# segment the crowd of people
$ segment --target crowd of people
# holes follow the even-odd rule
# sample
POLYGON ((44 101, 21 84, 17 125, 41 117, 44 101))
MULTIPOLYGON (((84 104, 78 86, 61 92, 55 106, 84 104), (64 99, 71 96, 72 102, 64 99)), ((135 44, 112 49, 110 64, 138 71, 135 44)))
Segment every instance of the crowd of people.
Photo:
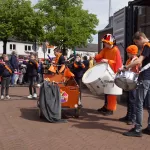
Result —
MULTIPOLYGON (((38 59, 36 55, 32 53, 27 57, 19 58, 16 51, 13 51, 9 59, 8 55, 4 54, 2 56, 0 60, 0 66, 1 86, 1 99, 10 99, 9 92, 9 87, 14 87, 20 85, 29 85, 29 94, 28 98, 37 98, 36 88, 32 85, 40 86, 40 83, 43 81, 44 65, 50 66, 53 61, 51 58, 46 60, 42 59, 38 59), (33 86, 33 90, 32 92, 32 88, 33 86)), ((76 56, 72 55, 68 58, 70 58, 74 56, 73 62, 72 59, 68 66, 75 75, 75 78, 78 84, 81 85, 81 80, 84 73, 87 70, 94 65, 94 61, 93 57, 87 58, 87 56, 81 57, 81 56, 77 54, 76 56), (83 64, 81 68, 79 67, 82 63, 83 64)), ((61 65, 66 63, 67 61, 67 57, 62 55, 57 63, 61 65)), ((53 51, 55 51, 56 59, 61 53, 61 51, 57 48, 53 51)))

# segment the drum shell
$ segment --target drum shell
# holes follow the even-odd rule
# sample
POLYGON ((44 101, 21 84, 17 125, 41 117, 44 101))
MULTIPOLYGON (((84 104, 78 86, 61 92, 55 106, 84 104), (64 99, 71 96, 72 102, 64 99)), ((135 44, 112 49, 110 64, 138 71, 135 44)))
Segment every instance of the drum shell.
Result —
MULTIPOLYGON (((102 67, 101 64, 97 64, 97 65, 87 70, 83 76, 82 81, 89 89, 93 94, 100 95, 104 93, 104 88, 106 84, 107 81, 111 81, 114 80, 115 76, 115 74, 114 73, 110 67, 107 63, 104 64, 103 62, 102 65, 105 65, 106 68, 104 72, 102 72, 100 71, 100 67, 102 67), (96 69, 99 69, 99 77, 94 79, 93 81, 92 82, 88 82, 84 79, 88 76, 89 73, 90 75, 90 71, 91 73, 94 67, 99 67, 96 69)), ((94 78, 94 76, 92 77, 94 78)))
POLYGON ((119 87, 125 90, 126 91, 128 91, 136 89, 137 87, 138 74, 135 73, 130 71, 123 71, 125 72, 118 73, 115 78, 115 84, 119 87))
POLYGON ((112 83, 105 84, 107 85, 104 87, 104 92, 105 94, 114 95, 122 95, 123 91, 122 89, 118 87, 115 83, 112 82, 112 83))

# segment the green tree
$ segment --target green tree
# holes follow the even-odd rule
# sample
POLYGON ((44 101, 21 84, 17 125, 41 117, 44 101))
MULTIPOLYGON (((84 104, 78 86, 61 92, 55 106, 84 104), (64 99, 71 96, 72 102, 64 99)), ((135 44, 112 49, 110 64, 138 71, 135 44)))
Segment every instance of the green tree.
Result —
POLYGON ((40 37, 44 34, 42 17, 40 13, 41 12, 36 12, 31 5, 31 1, 29 0, 0 0, 0 40, 3 41, 3 53, 6 53, 6 48, 7 42, 10 37, 13 37, 19 40, 35 41, 38 38, 36 37, 40 37))
POLYGON ((85 46, 87 43, 92 41, 92 35, 96 34, 97 33, 95 29, 98 24, 98 20, 96 16, 96 15, 90 13, 86 10, 82 10, 82 0, 42 0, 35 6, 38 8, 39 12, 43 13, 45 17, 45 34, 46 40, 47 40, 52 44, 59 46, 63 49, 69 48, 73 48, 77 46, 85 46))

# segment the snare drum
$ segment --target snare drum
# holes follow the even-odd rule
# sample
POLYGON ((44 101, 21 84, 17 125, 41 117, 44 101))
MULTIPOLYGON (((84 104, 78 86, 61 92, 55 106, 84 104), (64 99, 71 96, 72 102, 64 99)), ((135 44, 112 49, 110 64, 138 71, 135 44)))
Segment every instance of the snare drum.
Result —
POLYGON ((109 64, 105 63, 100 63, 86 71, 84 75, 83 76, 82 81, 90 90, 93 94, 100 95, 103 93, 104 93, 104 88, 106 84, 106 81, 110 81, 114 80, 115 76, 114 72, 113 71, 110 67, 109 64))
POLYGON ((117 74, 115 78, 115 84, 119 87, 125 90, 126 91, 128 91, 136 89, 138 84, 138 74, 135 73, 130 71, 122 71, 124 72, 117 73, 117 74))

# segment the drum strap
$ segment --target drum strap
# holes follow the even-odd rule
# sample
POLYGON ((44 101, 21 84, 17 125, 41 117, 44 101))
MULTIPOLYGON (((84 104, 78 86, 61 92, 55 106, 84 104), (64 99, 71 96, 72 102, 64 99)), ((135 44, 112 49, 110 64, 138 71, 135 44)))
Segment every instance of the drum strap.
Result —
POLYGON ((148 69, 149 67, 150 69, 150 63, 149 63, 141 69, 140 73, 148 69))
MULTIPOLYGON (((138 57, 134 57, 131 61, 131 63, 135 61, 138 57)), ((131 69, 133 68, 129 68, 129 72, 131 69)))

